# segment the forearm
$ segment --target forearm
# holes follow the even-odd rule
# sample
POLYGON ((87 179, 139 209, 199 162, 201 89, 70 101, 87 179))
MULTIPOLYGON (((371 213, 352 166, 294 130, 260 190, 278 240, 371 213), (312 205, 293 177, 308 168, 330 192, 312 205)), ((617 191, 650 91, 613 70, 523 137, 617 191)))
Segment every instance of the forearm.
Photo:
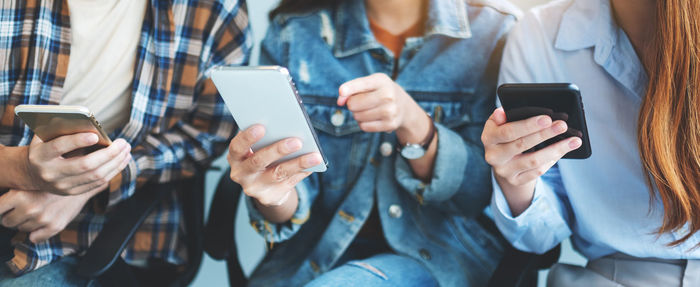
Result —
POLYGON ((536 181, 531 182, 526 184, 517 186, 511 185, 497 175, 495 175, 496 180, 501 189, 510 209, 512 216, 516 217, 525 211, 531 204, 533 200, 536 181))
POLYGON ((28 163, 28 147, 12 147, 0 145, 0 166, 3 170, 0 174, 0 189, 9 189, 30 190, 34 189, 29 178, 28 163))
POLYGON ((438 139, 436 135, 432 140, 430 145, 424 156, 420 158, 408 161, 416 177, 427 183, 431 181, 437 150, 437 143, 438 139))
POLYGON ((289 221, 293 216, 298 207, 299 201, 297 192, 295 190, 291 191, 287 200, 280 205, 276 206, 266 206, 260 203, 258 200, 254 200, 256 208, 263 216, 267 220, 274 223, 283 223, 289 221))
MULTIPOLYGON (((426 136, 431 130, 432 121, 423 111, 419 106, 417 110, 411 114, 410 122, 405 126, 407 127, 398 129, 396 133, 400 144, 411 143, 418 143, 424 140, 426 136)), ((431 181, 435 161, 437 152, 437 147, 438 137, 437 131, 424 155, 418 159, 408 160, 415 177, 427 183, 431 181)))

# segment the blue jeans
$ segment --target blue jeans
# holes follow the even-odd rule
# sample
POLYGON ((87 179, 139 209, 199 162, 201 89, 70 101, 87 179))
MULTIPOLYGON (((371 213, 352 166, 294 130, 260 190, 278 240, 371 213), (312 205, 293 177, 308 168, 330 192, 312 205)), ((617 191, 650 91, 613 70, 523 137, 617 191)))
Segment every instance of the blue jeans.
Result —
POLYGON ((307 287, 338 286, 428 286, 438 286, 436 279, 421 263, 411 258, 394 254, 382 238, 369 239, 358 236, 348 248, 333 269, 323 274, 306 285, 307 287))
POLYGON ((97 282, 78 276, 75 271, 78 261, 74 255, 62 258, 43 267, 18 277, 16 277, 6 265, 1 264, 0 269, 0 286, 7 287, 31 287, 54 286, 83 286, 96 287, 100 285, 97 282))
POLYGON ((420 263, 413 259, 395 254, 383 253, 365 259, 350 261, 325 273, 305 286, 309 287, 336 286, 418 286, 424 287, 438 286, 437 282, 429 271, 420 263))

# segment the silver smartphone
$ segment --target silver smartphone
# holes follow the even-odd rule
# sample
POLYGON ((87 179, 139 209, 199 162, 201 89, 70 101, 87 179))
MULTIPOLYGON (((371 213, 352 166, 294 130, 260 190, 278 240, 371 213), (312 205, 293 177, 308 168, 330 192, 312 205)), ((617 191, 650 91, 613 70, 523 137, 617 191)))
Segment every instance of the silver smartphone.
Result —
POLYGON ((90 153, 94 151, 110 145, 111 141, 98 122, 88 108, 81 106, 53 105, 18 105, 15 109, 15 114, 27 124, 32 131, 44 142, 50 141, 60 136, 91 132, 98 135, 98 143, 91 147, 77 150, 64 155, 64 157, 70 157, 90 153))
POLYGON ((61 136, 87 132, 91 132, 98 135, 98 145, 107 146, 111 144, 111 141, 98 122, 88 108, 80 106, 48 105, 18 105, 15 109, 15 114, 24 121, 37 136, 44 141, 49 141, 61 136))
POLYGON ((312 152, 319 152, 323 158, 323 163, 306 170, 312 172, 326 172, 328 163, 322 151, 316 135, 290 75, 286 68, 278 66, 260 66, 256 67, 220 67, 213 70, 211 77, 226 105, 233 116, 239 128, 243 130, 255 124, 265 125, 266 135, 252 147, 253 152, 283 139, 293 137, 299 138, 302 142, 301 150, 286 156, 273 164, 279 163, 312 152))

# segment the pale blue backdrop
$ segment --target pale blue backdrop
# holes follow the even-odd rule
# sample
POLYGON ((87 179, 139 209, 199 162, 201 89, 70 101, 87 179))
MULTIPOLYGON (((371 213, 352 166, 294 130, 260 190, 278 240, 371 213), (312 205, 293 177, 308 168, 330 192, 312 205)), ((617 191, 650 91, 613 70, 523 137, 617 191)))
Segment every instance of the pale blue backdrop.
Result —
MULTIPOLYGON (((265 245, 261 237, 256 234, 247 222, 246 207, 242 204, 238 207, 236 238, 239 245, 239 256, 245 273, 249 274, 264 255, 265 245)), ((256 65, 259 53, 259 42, 263 37, 268 24, 267 12, 275 6, 278 0, 248 0, 249 11, 253 32, 256 42, 252 57, 252 65, 256 65)), ((216 261, 205 255, 199 272, 191 286, 197 287, 228 286, 225 263, 221 261, 216 261)), ((222 170, 208 172, 206 186, 206 197, 207 209, 213 195, 213 190, 227 164, 224 155, 213 164, 222 170)), ((563 243, 563 253, 560 261, 584 265, 586 260, 572 250, 568 241, 563 243)), ((524 10, 550 0, 514 0, 512 1, 524 10)), ((543 271, 540 278, 545 278, 547 271, 543 271)), ((544 286, 544 281, 540 279, 540 286, 544 286)))

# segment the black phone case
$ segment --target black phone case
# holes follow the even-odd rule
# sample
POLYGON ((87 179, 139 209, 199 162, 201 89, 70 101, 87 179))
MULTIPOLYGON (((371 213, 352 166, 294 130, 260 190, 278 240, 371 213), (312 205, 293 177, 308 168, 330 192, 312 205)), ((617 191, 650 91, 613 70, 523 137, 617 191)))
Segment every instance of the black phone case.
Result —
POLYGON ((592 153, 586 124, 583 104, 578 86, 568 83, 548 83, 540 84, 525 83, 521 84, 503 84, 497 89, 498 96, 506 114, 508 122, 521 120, 540 115, 549 115, 553 121, 562 120, 567 123, 569 130, 536 146, 527 152, 536 151, 571 136, 579 136, 582 140, 581 147, 566 154, 563 158, 572 159, 584 159, 590 157, 592 153))

